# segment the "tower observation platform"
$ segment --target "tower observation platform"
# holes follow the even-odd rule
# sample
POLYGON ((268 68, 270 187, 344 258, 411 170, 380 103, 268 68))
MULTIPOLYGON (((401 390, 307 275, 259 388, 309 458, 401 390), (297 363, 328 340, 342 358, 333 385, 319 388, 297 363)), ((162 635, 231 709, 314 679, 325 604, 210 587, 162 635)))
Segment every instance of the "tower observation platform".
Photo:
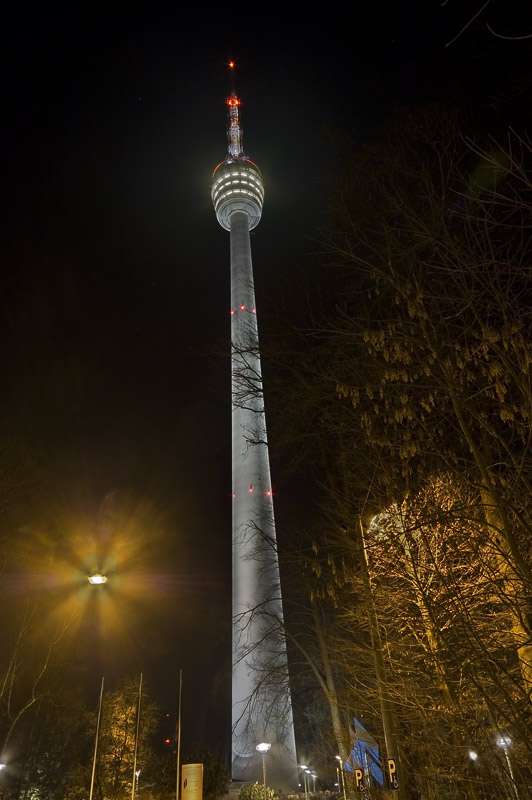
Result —
POLYGON ((226 159, 214 169, 211 196, 219 224, 230 233, 231 303, 232 467, 232 551, 233 557, 232 596, 232 781, 263 782, 262 757, 255 747, 266 742, 272 746, 266 757, 267 783, 276 790, 293 791, 297 786, 297 766, 285 638, 263 394, 251 251, 250 232, 260 221, 264 197, 263 181, 259 168, 244 155, 239 111, 240 101, 234 92, 228 99, 228 153, 226 159))

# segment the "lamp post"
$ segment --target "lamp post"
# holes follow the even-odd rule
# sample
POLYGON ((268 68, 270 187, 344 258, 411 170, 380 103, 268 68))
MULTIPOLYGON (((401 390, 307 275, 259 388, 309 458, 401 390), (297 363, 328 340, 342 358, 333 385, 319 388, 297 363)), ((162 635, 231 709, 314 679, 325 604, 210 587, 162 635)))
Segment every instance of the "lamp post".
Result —
POLYGON ((311 776, 313 780, 313 793, 315 793, 316 789, 316 779, 317 777, 315 773, 312 773, 311 776))
MULTIPOLYGON (((469 757, 475 766, 476 768, 477 766, 478 754, 475 750, 471 749, 469 751, 469 757)), ((486 800, 486 794, 484 786, 484 781, 481 781, 480 786, 481 784, 482 795, 484 800, 486 800)), ((478 775, 478 770, 474 770, 476 771, 478 775)))
POLYGON ((347 797, 346 793, 345 782, 344 771, 344 767, 343 762, 341 756, 337 755, 335 757, 339 762, 340 771, 341 779, 341 787, 345 798, 347 797))
POLYGON ((262 755, 263 773, 264 796, 264 800, 267 800, 267 794, 266 771, 266 753, 271 749, 271 744, 264 742, 260 743, 256 746, 256 750, 262 755))
POLYGON ((519 800, 515 778, 509 754, 509 746, 512 740, 508 735, 500 735, 496 742, 497 746, 502 748, 505 756, 511 783, 512 792, 514 796, 515 800, 519 800))
POLYGON ((308 800, 308 795, 307 780, 306 773, 307 769, 308 769, 306 765, 300 765, 300 769, 302 770, 303 774, 303 784, 304 788, 305 800, 308 800))

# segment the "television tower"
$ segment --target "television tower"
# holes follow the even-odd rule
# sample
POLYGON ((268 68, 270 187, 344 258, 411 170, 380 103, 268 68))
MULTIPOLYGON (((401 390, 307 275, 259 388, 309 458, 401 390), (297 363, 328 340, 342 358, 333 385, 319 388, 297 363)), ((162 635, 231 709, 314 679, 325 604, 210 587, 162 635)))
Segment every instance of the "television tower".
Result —
POLYGON ((297 766, 285 639, 282 625, 283 615, 266 428, 251 253, 250 232, 260 221, 264 195, 263 183, 259 168, 244 155, 239 99, 233 90, 228 100, 228 155, 214 170, 211 195, 218 222, 230 235, 231 291, 232 457, 233 524, 232 529, 233 576, 232 581, 232 780, 263 782, 263 765, 267 771, 267 782, 274 790, 293 791, 297 786, 297 766), (270 744, 271 748, 265 755, 256 749, 258 744, 270 744))

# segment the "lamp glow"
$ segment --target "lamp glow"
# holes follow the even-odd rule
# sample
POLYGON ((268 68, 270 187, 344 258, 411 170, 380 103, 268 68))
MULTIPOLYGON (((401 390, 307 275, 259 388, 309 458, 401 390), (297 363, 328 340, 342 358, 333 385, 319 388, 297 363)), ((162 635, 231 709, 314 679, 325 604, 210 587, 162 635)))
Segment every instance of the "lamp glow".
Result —
POLYGON ((88 580, 91 585, 99 585, 104 584, 108 581, 107 577, 98 573, 96 573, 91 576, 88 577, 88 580))

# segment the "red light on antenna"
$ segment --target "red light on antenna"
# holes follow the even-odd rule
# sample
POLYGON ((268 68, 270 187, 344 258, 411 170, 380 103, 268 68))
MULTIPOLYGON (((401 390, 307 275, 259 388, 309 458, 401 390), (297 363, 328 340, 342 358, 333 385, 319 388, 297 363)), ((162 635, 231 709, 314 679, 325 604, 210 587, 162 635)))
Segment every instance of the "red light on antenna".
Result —
POLYGON ((228 65, 229 67, 229 68, 233 69, 234 67, 234 62, 232 61, 230 61, 228 65))
POLYGON ((253 487, 251 484, 249 488, 249 493, 253 493, 253 487))
POLYGON ((243 304, 240 305, 240 310, 245 310, 245 305, 243 304))

